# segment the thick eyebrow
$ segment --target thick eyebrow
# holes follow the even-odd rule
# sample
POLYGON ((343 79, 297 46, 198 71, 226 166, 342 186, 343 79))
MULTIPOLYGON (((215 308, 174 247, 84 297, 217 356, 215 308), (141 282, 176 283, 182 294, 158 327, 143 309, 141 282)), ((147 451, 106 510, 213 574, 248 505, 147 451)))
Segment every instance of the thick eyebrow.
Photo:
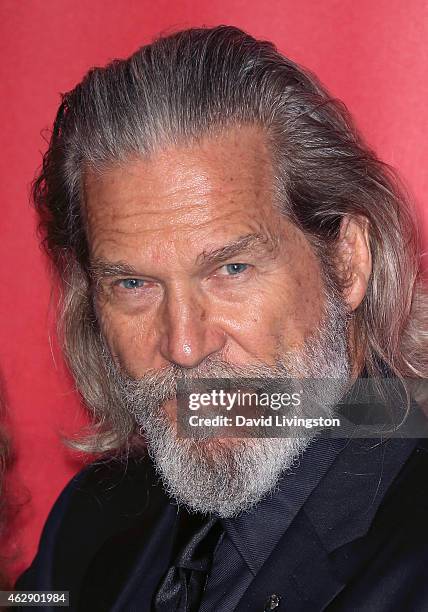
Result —
POLYGON ((219 248, 208 251, 204 250, 196 259, 196 265, 211 265, 223 262, 229 259, 246 253, 268 255, 272 257, 276 256, 278 252, 279 246, 278 240, 269 235, 265 235, 261 233, 253 233, 242 236, 235 240, 219 248))
POLYGON ((99 258, 92 260, 88 270, 90 278, 95 284, 99 283, 102 279, 110 277, 127 276, 133 276, 138 277, 142 275, 131 265, 120 261, 116 262, 109 262, 99 258))
MULTIPOLYGON (((219 248, 208 251, 204 251, 197 256, 195 263, 200 266, 205 265, 211 265, 223 262, 233 257, 247 253, 259 253, 263 255, 269 254, 272 258, 277 254, 279 245, 277 240, 272 237, 259 233, 253 233, 242 236, 235 240, 219 248)), ((121 261, 115 262, 110 262, 100 258, 96 258, 91 263, 88 270, 91 279, 93 283, 97 284, 102 280, 109 277, 118 277, 122 276, 131 277, 138 277, 142 276, 141 272, 131 265, 121 261)))

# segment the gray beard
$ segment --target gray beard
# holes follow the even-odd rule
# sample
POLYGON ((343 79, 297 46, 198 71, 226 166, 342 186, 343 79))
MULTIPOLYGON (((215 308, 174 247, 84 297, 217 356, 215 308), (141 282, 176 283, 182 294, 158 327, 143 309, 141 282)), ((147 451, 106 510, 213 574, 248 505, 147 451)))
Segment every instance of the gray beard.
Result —
MULTIPOLYGON (((176 427, 162 408, 165 401, 176 398, 177 381, 190 383, 195 378, 215 379, 220 378, 236 379, 249 378, 273 379, 296 378, 350 380, 350 368, 346 333, 349 316, 344 303, 332 293, 327 295, 325 312, 322 321, 302 350, 290 352, 279 350, 275 367, 261 363, 239 366, 229 364, 217 356, 210 356, 195 368, 182 368, 174 364, 160 370, 151 370, 136 381, 120 371, 110 356, 106 354, 109 374, 116 393, 123 404, 123 409, 131 413, 145 438, 147 448, 167 493, 191 511, 216 514, 221 517, 231 517, 250 510, 268 493, 274 491, 282 474, 290 469, 314 438, 316 433, 299 437, 267 438, 212 438, 199 439, 177 438, 176 427)), ((323 416, 330 417, 334 415, 334 406, 341 396, 336 387, 332 387, 318 399, 323 406, 323 416)))

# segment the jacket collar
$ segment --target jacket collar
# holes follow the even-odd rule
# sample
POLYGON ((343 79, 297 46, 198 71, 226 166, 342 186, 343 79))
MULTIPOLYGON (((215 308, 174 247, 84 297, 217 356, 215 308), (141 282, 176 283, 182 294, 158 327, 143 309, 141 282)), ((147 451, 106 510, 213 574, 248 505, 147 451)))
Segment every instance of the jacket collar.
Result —
POLYGON ((346 440, 320 437, 312 440, 308 447, 284 474, 275 489, 263 498, 255 508, 234 518, 222 520, 225 531, 244 560, 253 576, 257 574, 293 521, 302 507, 328 471, 335 460, 346 444, 346 440))
MULTIPOLYGON (((375 515, 388 489, 417 445, 417 441, 392 439, 388 441, 363 439, 349 440, 294 520, 291 528, 284 534, 270 557, 249 587, 237 607, 236 612, 245 612, 250 604, 253 611, 264 610, 270 596, 274 594, 285 600, 285 608, 290 609, 324 609, 346 585, 345 573, 333 564, 330 555, 334 550, 365 535, 371 527, 375 515)), ((355 559, 349 558, 350 566, 355 559)), ((356 556, 357 552, 349 554, 356 556)))

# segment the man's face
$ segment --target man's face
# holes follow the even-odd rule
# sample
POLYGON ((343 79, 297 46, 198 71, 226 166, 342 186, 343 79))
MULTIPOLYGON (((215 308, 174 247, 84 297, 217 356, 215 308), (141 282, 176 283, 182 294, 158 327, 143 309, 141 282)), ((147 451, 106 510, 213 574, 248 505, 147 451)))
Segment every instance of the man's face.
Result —
MULTIPOLYGON (((277 378, 302 377, 347 379, 349 372, 346 333, 347 311, 339 297, 322 285, 320 266, 303 234, 281 216, 274 206, 272 169, 262 133, 254 128, 241 128, 209 138, 191 147, 166 149, 149 159, 135 161, 99 176, 88 175, 86 183, 87 225, 95 287, 95 301, 102 332, 110 350, 106 352, 111 393, 124 411, 131 413, 144 432, 146 442, 169 495, 194 510, 230 517, 257 504, 309 443, 309 438, 215 438, 198 440, 178 437, 175 429, 176 381, 197 378, 277 378)), ((330 395, 322 404, 329 409, 334 402, 330 395)))
POLYGON ((187 369, 197 367, 209 356, 218 355, 231 364, 274 363, 279 350, 293 352, 302 347, 319 323, 323 306, 323 291, 320 265, 304 235, 280 214, 274 205, 272 165, 262 132, 254 127, 240 127, 211 137, 191 146, 165 149, 148 159, 139 159, 122 166, 116 166, 101 176, 90 174, 86 177, 87 224, 91 258, 100 288, 96 295, 96 303, 103 333, 114 357, 131 377, 140 378, 150 369, 159 369, 174 363, 187 369))

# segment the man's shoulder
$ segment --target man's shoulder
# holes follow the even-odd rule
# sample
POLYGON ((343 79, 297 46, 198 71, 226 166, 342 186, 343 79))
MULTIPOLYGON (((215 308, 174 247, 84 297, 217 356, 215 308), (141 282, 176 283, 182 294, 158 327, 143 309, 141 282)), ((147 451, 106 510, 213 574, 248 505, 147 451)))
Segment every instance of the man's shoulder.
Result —
POLYGON ((117 510, 128 512, 133 510, 137 512, 141 511, 141 507, 148 502, 149 497, 158 495, 162 490, 158 482, 158 478, 152 462, 146 454, 102 458, 92 463, 81 470, 67 485, 59 499, 64 495, 67 497, 67 507, 93 506, 96 513, 102 508, 104 512, 108 506, 112 511, 118 501, 117 510))
MULTIPOLYGON (((392 528, 397 524, 407 522, 411 527, 419 522, 424 525, 424 533, 428 535, 428 523, 426 519, 428 512, 428 439, 421 439, 416 442, 412 452, 387 492, 376 518, 376 525, 385 524, 392 528)), ((424 543, 428 545, 428 538, 424 543)))
MULTIPOLYGON (((425 571, 428 561, 428 440, 424 439, 418 442, 408 459, 388 490, 366 536, 354 543, 355 558, 359 561, 352 568, 352 576, 359 577, 349 581, 349 587, 343 591, 331 609, 338 610, 354 608, 368 611, 394 609, 428 610, 428 588, 425 571)), ((341 570, 337 573, 344 575, 351 567, 352 556, 351 547, 347 546, 335 552, 329 559, 341 570)))
POLYGON ((137 525, 150 527, 151 522, 169 501, 160 485, 151 460, 145 455, 101 459, 86 467, 71 479, 55 503, 46 522, 41 538, 38 552, 32 565, 18 581, 19 588, 52 588, 63 582, 64 577, 76 575, 76 568, 84 569, 105 541, 137 525))
MULTIPOLYGON (((390 454, 399 454, 407 446, 413 448, 387 487, 380 495, 378 504, 374 495, 371 499, 367 494, 365 505, 358 506, 361 518, 352 521, 357 525, 357 530, 353 532, 353 541, 335 550, 330 558, 335 559, 343 572, 347 565, 347 560, 354 558, 349 567, 359 558, 361 584, 367 593, 361 598, 368 597, 368 591, 379 592, 383 589, 385 593, 394 586, 394 577, 401 573, 400 589, 405 590, 406 586, 413 585, 418 590, 420 570, 428 561, 428 439, 419 440, 391 440, 388 445, 390 454), (379 567, 378 571, 373 571, 373 567, 379 567), (369 516, 373 505, 373 515, 369 516), (368 519, 364 520, 363 511, 368 519)), ((382 486, 379 478, 377 486, 380 490, 382 486)), ((428 596, 424 585, 423 596, 428 596)))
POLYGON ((61 517, 61 524, 57 527, 61 531, 77 530, 81 534, 87 524, 92 532, 95 525, 89 525, 91 519, 98 517, 100 529, 105 522, 111 528, 115 522, 123 526, 125 517, 130 520, 141 516, 150 505, 161 503, 165 502, 165 496, 151 461, 147 455, 105 458, 92 463, 80 471, 68 484, 58 499, 52 510, 51 514, 59 513, 61 517))

